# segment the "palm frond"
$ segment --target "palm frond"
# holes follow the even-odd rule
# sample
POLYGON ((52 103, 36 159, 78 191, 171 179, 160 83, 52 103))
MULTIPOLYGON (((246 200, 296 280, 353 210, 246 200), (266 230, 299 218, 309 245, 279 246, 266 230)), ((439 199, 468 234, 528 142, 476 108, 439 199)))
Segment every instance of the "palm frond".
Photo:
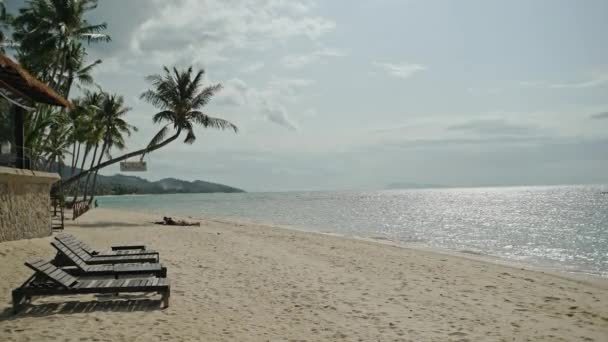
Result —
POLYGON ((220 84, 214 84, 216 85, 209 86, 204 89, 198 94, 196 96, 193 100, 192 103, 192 107, 193 109, 197 109, 206 106, 210 101, 213 96, 222 89, 222 85, 220 84))
POLYGON ((160 131, 156 133, 156 134, 149 143, 148 146, 148 148, 150 148, 161 143, 165 138, 169 131, 169 129, 167 125, 165 125, 160 131))
POLYGON ((175 116, 174 112, 170 111, 161 111, 153 116, 153 122, 156 124, 164 121, 171 122, 175 121, 175 116))
POLYGON ((187 132, 186 139, 185 137, 184 143, 188 144, 192 144, 195 142, 196 138, 196 137, 192 129, 188 129, 187 132))
POLYGON ((194 111, 190 113, 190 116, 194 122, 202 125, 207 128, 214 128, 222 130, 233 130, 236 134, 238 131, 238 127, 232 123, 226 120, 219 118, 211 117, 199 111, 194 111))

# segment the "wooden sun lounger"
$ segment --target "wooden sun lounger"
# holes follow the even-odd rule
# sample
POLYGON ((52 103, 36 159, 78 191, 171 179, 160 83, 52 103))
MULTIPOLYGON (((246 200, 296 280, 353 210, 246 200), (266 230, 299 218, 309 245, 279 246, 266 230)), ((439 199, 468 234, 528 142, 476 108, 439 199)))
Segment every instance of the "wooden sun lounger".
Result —
MULTIPOLYGON (((98 256, 92 256, 84 250, 77 244, 64 244, 61 240, 57 240, 59 244, 63 244, 68 249, 82 259, 88 265, 110 264, 131 263, 159 263, 159 257, 158 253, 153 254, 133 255, 98 256)), ((54 261, 56 264, 61 266, 70 264, 70 261, 65 259, 59 252, 54 261)))
POLYGON ((13 309, 16 314, 23 304, 29 301, 35 296, 90 294, 108 293, 111 294, 124 293, 147 292, 156 292, 162 295, 162 305, 165 309, 169 305, 170 289, 170 285, 167 278, 141 278, 119 279, 96 279, 76 278, 44 260, 37 260, 33 262, 26 262, 25 265, 34 270, 35 274, 31 277, 20 287, 12 291, 13 309))
POLYGON ((106 256, 129 255, 138 255, 159 254, 156 251, 147 249, 144 245, 130 245, 112 246, 110 251, 97 251, 90 247, 89 245, 72 235, 66 234, 62 234, 58 236, 57 235, 56 239, 66 245, 77 245, 81 247, 84 251, 92 256, 106 256))
POLYGON ((168 270, 159 263, 120 264, 104 264, 90 265, 77 254, 73 252, 66 246, 58 242, 50 242, 57 252, 61 257, 55 259, 59 262, 52 262, 57 266, 68 266, 61 269, 73 275, 98 276, 104 276, 109 275, 117 277, 127 275, 147 274, 159 277, 166 277, 168 270))

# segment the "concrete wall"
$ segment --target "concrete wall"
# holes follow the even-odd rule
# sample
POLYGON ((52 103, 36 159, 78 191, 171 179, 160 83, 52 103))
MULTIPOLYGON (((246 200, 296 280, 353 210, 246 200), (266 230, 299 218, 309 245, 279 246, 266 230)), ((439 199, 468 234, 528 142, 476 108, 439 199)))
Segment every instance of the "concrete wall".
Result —
POLYGON ((23 239, 42 237, 51 235, 50 199, 50 186, 60 179, 58 174, 0 167, 0 242, 23 239))

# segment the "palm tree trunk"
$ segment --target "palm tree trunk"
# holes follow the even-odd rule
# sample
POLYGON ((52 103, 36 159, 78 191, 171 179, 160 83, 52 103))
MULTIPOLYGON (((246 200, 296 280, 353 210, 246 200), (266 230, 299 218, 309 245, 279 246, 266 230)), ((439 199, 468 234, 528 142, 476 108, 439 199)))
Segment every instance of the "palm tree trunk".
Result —
MULTIPOLYGON (((91 192, 91 197, 89 201, 89 205, 92 203, 95 196, 95 192, 97 180, 98 172, 100 170, 95 170, 95 174, 94 174, 92 187, 91 192)), ((103 146, 101 152, 97 165, 99 165, 101 162, 103 158, 103 156, 106 151, 107 146, 106 141, 103 146)))
POLYGON ((71 69, 69 72, 69 76, 67 80, 66 89, 65 95, 64 96, 66 99, 70 97, 69 96, 74 79, 74 73, 71 69))
POLYGON ((88 170, 76 175, 71 177, 62 183, 64 187, 67 186, 78 180, 83 177, 87 173, 94 172, 108 166, 127 159, 136 156, 145 154, 156 150, 163 147, 178 138, 181 132, 181 128, 178 128, 176 134, 162 142, 156 145, 147 147, 136 151, 125 154, 121 156, 104 162, 88 170))
POLYGON ((84 153, 80 171, 77 175, 70 178, 71 179, 77 177, 78 182, 77 183, 74 190, 74 194, 73 201, 71 202, 75 203, 77 199, 79 191, 80 181, 80 175, 84 176, 83 172, 84 168, 84 165, 88 155, 90 148, 88 144, 85 147, 85 153, 84 153))
POLYGON ((99 170, 96 170, 94 175, 92 188, 91 192, 91 196, 89 202, 89 207, 93 201, 95 197, 95 192, 97 180, 97 178, 99 170))
POLYGON ((80 160, 80 150, 82 143, 78 143, 78 147, 76 147, 76 143, 74 143, 74 148, 76 151, 76 159, 74 159, 74 153, 72 153, 72 172, 70 172, 70 177, 74 175, 74 173, 76 170, 76 165, 78 165, 78 161, 80 160))
POLYGON ((72 156, 71 167, 71 171, 70 176, 73 176, 75 168, 77 162, 76 149, 77 144, 75 140, 73 144, 72 156))
MULTIPOLYGON (((85 186, 83 200, 86 201, 88 193, 88 188, 90 177, 90 173, 88 173, 87 176, 85 183, 85 186)), ((99 145, 99 143, 98 142, 95 146, 94 152, 91 160, 90 167, 90 169, 94 165, 96 158, 99 145)))

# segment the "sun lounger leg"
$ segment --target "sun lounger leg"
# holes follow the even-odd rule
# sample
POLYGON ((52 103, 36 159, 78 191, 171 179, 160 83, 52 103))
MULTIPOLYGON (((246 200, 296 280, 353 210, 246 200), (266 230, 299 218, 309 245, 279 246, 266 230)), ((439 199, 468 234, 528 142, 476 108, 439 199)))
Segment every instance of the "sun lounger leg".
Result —
POLYGON ((169 305, 170 289, 167 289, 167 291, 163 293, 162 302, 162 308, 168 308, 169 305))
POLYGON ((12 291, 12 292, 13 314, 17 314, 25 297, 21 290, 20 289, 16 289, 12 291))

